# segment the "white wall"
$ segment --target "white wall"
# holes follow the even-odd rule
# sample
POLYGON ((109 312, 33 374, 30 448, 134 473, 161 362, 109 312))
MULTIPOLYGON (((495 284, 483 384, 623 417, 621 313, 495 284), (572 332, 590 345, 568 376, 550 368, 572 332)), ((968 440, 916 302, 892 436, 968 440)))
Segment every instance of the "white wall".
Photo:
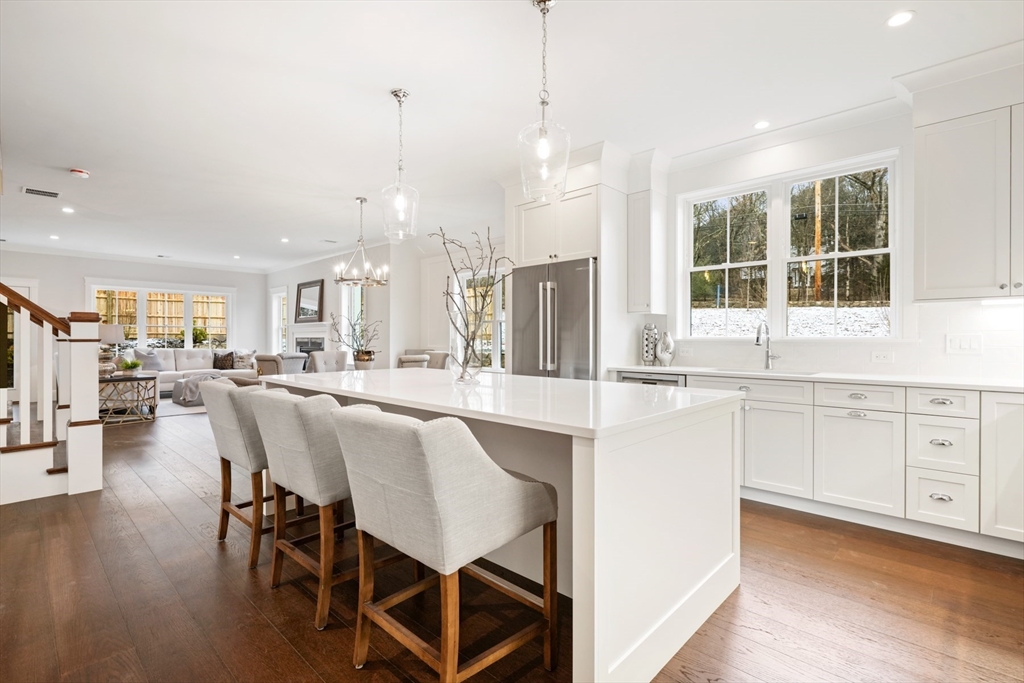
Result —
POLYGON ((266 276, 262 274, 207 269, 147 262, 138 262, 53 254, 33 253, 0 248, 0 278, 30 278, 39 280, 38 303, 50 312, 63 316, 72 311, 92 311, 94 307, 86 278, 122 282, 162 283, 169 285, 186 285, 194 288, 209 287, 234 288, 229 325, 234 336, 228 341, 232 347, 262 350, 266 348, 266 276))
MULTIPOLYGON (((786 340, 779 336, 773 343, 773 350, 783 357, 776 364, 777 369, 862 373, 1024 378, 1024 306, 989 306, 979 302, 913 303, 913 126, 909 107, 895 115, 891 106, 879 110, 888 115, 880 120, 852 124, 849 115, 834 116, 834 126, 821 120, 779 132, 778 144, 749 149, 731 145, 675 159, 669 181, 670 204, 674 209, 678 195, 742 183, 893 149, 899 150, 891 200, 895 202, 894 259, 897 277, 892 298, 901 318, 899 338, 882 340, 786 340), (959 332, 982 333, 985 352, 975 355, 946 354, 945 334, 959 332), (871 363, 873 350, 894 350, 894 364, 871 363)), ((677 351, 675 364, 717 367, 757 368, 763 363, 763 348, 754 347, 750 340, 681 338, 677 346, 693 355, 677 351)), ((678 311, 687 303, 679 300, 675 280, 685 267, 678 247, 681 218, 674 210, 670 217, 670 316, 652 316, 663 330, 667 328, 677 335, 684 335, 678 311)))

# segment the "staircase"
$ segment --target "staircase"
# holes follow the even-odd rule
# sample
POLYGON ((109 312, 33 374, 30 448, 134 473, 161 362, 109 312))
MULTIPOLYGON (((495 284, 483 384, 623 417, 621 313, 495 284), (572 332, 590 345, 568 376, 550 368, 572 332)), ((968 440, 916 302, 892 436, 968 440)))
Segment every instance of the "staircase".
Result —
MULTIPOLYGON (((0 303, 13 313, 17 337, 14 341, 15 387, 8 388, 6 377, 0 384, 0 505, 60 494, 72 494, 102 489, 102 425, 98 417, 98 387, 99 315, 92 312, 72 312, 65 318, 57 317, 0 282, 0 303), (13 389, 17 394, 17 409, 9 403, 9 395, 13 389), (32 328, 40 329, 33 344, 32 328), (37 365, 38 375, 33 377, 32 366, 37 365)), ((7 333, 5 329, 2 340, 6 364, 7 333)))

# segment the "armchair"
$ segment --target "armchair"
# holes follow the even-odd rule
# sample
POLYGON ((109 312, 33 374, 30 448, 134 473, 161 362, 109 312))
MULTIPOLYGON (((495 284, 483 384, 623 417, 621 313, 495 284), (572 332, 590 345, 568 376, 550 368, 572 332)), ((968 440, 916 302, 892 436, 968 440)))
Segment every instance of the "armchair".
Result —
POLYGON ((255 360, 259 375, 296 374, 302 373, 308 354, 301 352, 286 352, 277 354, 255 354, 255 360))
POLYGON ((346 351, 313 351, 310 355, 310 360, 306 369, 306 373, 333 372, 347 370, 349 353, 346 351))

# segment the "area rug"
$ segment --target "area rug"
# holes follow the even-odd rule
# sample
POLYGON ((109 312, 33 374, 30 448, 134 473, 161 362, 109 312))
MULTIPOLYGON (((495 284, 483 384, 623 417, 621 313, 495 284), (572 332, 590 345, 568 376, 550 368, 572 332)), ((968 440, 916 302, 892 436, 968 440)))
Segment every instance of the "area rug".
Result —
POLYGON ((160 400, 157 409, 157 418, 169 417, 200 413, 206 413, 205 406, 186 407, 176 404, 170 398, 160 400))

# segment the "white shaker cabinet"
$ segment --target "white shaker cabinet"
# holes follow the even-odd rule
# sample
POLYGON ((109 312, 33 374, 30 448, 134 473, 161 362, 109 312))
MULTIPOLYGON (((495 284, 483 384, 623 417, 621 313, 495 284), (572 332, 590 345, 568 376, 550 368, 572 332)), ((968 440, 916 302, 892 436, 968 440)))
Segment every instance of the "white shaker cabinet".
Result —
POLYGON ((980 502, 981 518, 981 533, 1024 542, 1024 394, 983 392, 981 410, 980 502))
POLYGON ((627 201, 627 312, 635 313, 666 314, 667 310, 666 292, 668 285, 666 277, 667 244, 666 239, 666 201, 665 196, 650 190, 629 194, 627 201))
POLYGON ((905 486, 905 414, 899 413, 841 408, 816 407, 814 417, 814 500, 841 505, 904 518, 905 486))
POLYGON ((746 400, 743 411, 744 437, 744 486, 811 499, 813 495, 813 434, 814 406, 746 400))
POLYGON ((596 256, 600 226, 600 186, 592 186, 566 193, 562 198, 549 202, 534 202, 517 206, 515 212, 516 252, 513 258, 517 267, 596 256))
POLYGON ((1010 212, 1011 226, 1010 244, 1011 248, 1011 294, 1015 296, 1024 296, 1024 103, 1011 107, 1011 208, 1010 212))
POLYGON ((915 132, 915 183, 914 268, 916 300, 972 298, 1007 296, 1014 290, 1011 271, 1011 107, 997 109, 917 128, 915 132))

